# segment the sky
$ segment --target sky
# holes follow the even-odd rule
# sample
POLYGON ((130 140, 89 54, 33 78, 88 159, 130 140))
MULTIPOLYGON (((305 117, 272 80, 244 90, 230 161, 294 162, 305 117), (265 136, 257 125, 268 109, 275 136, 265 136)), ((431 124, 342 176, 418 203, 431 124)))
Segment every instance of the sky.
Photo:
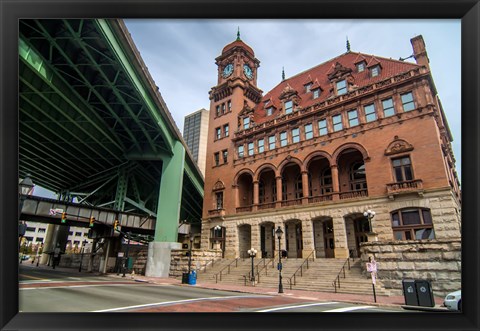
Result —
MULTIPOLYGON (((176 20, 168 19, 130 19, 124 21, 177 126, 183 132, 184 117, 189 114, 202 108, 209 109, 210 103, 208 92, 217 82, 217 69, 214 59, 219 56, 224 46, 234 41, 237 36, 237 29, 240 29, 241 39, 253 49, 256 57, 260 62, 258 73, 257 86, 266 93, 281 82, 283 67, 288 78, 346 52, 346 40, 348 36, 352 51, 396 59, 409 57, 413 53, 410 41, 412 37, 419 35, 423 36, 430 61, 430 66, 436 87, 443 105, 454 140, 452 144, 456 161, 457 173, 461 176, 461 35, 461 21, 452 19, 442 20, 325 20, 321 19, 273 20, 235 19, 237 20, 207 19, 176 20)), ((36 188, 35 194, 43 193, 43 188, 36 188)), ((414 58, 406 61, 414 62, 414 58)))
MULTIPOLYGON (((184 117, 189 114, 202 108, 209 109, 210 103, 208 92, 217 82, 217 67, 214 59, 219 56, 224 46, 235 40, 240 28, 241 39, 254 50, 256 58, 261 61, 258 73, 257 85, 265 94, 281 82, 283 67, 288 78, 346 52, 346 40, 348 36, 352 51, 394 59, 405 58, 413 54, 410 38, 421 34, 425 42, 433 78, 449 124, 454 140, 452 144, 456 161, 457 173, 461 175, 461 21, 452 19, 440 20, 345 20, 299 19, 295 20, 213 19, 176 20, 168 19, 128 19, 125 23, 167 106, 180 131, 183 132, 184 117)), ((412 57, 406 61, 416 62, 412 57)))

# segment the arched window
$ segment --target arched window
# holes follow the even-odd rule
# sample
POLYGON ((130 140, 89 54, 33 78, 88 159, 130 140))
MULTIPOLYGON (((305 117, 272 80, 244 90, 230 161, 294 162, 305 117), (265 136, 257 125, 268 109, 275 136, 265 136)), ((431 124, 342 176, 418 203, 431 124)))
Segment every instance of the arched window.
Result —
POLYGON ((367 188, 366 175, 365 166, 363 162, 355 162, 357 163, 353 163, 350 169, 350 191, 366 190, 367 188))
POLYGON ((392 227, 395 240, 410 240, 431 239, 435 238, 430 210, 425 208, 407 208, 391 212, 392 227))
POLYGON ((324 195, 332 192, 333 190, 332 177, 331 168, 326 168, 321 172, 320 179, 320 185, 321 195, 324 195))
POLYGON ((261 204, 265 202, 265 185, 263 180, 259 180, 259 203, 261 204))
POLYGON ((303 196, 303 188, 302 179, 302 175, 301 173, 297 175, 295 182, 295 199, 301 199, 303 196))

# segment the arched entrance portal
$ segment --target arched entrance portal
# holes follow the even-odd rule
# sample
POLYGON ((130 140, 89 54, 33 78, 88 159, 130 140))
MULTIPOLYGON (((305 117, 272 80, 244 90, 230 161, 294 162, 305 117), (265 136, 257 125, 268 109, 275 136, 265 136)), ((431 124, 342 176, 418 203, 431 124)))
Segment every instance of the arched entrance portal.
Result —
POLYGON ((288 255, 288 257, 293 258, 302 258, 303 242, 302 229, 302 225, 300 220, 293 220, 285 223, 285 232, 286 244, 288 255))
POLYGON ((317 257, 330 258, 335 258, 335 251, 334 253, 335 246, 335 241, 334 234, 333 221, 331 217, 326 217, 313 221, 314 233, 314 242, 316 254, 317 257))
POLYGON ((251 248, 251 225, 245 224, 244 225, 240 225, 238 228, 238 232, 239 252, 239 257, 244 258, 248 257, 247 251, 251 248))
POLYGON ((367 234, 369 233, 369 223, 366 217, 359 213, 355 213, 345 217, 345 222, 347 233, 348 233, 347 238, 349 252, 350 256, 360 257, 360 244, 363 242, 367 242, 368 240, 367 234))
POLYGON ((265 222, 260 225, 261 248, 261 254, 262 258, 271 258, 274 256, 275 248, 275 224, 272 222, 265 222))
POLYGON ((225 249, 226 228, 225 227, 215 226, 210 229, 210 249, 219 250, 223 251, 222 252, 222 258, 224 257, 225 249))

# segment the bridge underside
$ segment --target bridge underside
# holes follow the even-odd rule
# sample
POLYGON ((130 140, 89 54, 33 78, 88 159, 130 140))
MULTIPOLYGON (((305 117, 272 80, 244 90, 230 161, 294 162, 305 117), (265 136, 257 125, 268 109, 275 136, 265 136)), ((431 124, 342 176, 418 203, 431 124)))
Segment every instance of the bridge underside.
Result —
POLYGON ((157 217, 157 223, 161 221, 162 209, 176 207, 162 205, 161 191, 169 192, 170 188, 161 188, 166 166, 174 158, 182 169, 179 192, 181 199, 178 221, 200 222, 203 196, 203 179, 189 154, 178 144, 181 139, 169 112, 122 23, 116 20, 20 20, 19 65, 19 177, 25 177, 28 173, 36 184, 58 193, 61 200, 70 201, 74 198, 84 204, 157 217), (179 158, 175 153, 187 154, 179 158))

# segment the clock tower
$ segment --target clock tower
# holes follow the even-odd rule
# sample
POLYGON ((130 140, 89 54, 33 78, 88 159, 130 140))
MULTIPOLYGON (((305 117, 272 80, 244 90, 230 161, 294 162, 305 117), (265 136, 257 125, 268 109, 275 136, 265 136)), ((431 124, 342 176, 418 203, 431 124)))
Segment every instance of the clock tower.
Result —
POLYGON ((232 192, 233 179, 231 174, 235 172, 234 160, 238 157, 233 141, 236 131, 243 127, 245 121, 253 124, 253 110, 262 98, 262 91, 257 88, 257 74, 260 62, 255 56, 253 49, 241 40, 239 31, 236 40, 225 46, 220 55, 215 60, 218 68, 217 77, 217 85, 212 88, 209 93, 210 99, 209 132, 208 136, 203 216, 205 229, 202 229, 202 233, 210 231, 211 225, 215 226, 214 221, 235 212, 236 201, 237 197, 232 192))

